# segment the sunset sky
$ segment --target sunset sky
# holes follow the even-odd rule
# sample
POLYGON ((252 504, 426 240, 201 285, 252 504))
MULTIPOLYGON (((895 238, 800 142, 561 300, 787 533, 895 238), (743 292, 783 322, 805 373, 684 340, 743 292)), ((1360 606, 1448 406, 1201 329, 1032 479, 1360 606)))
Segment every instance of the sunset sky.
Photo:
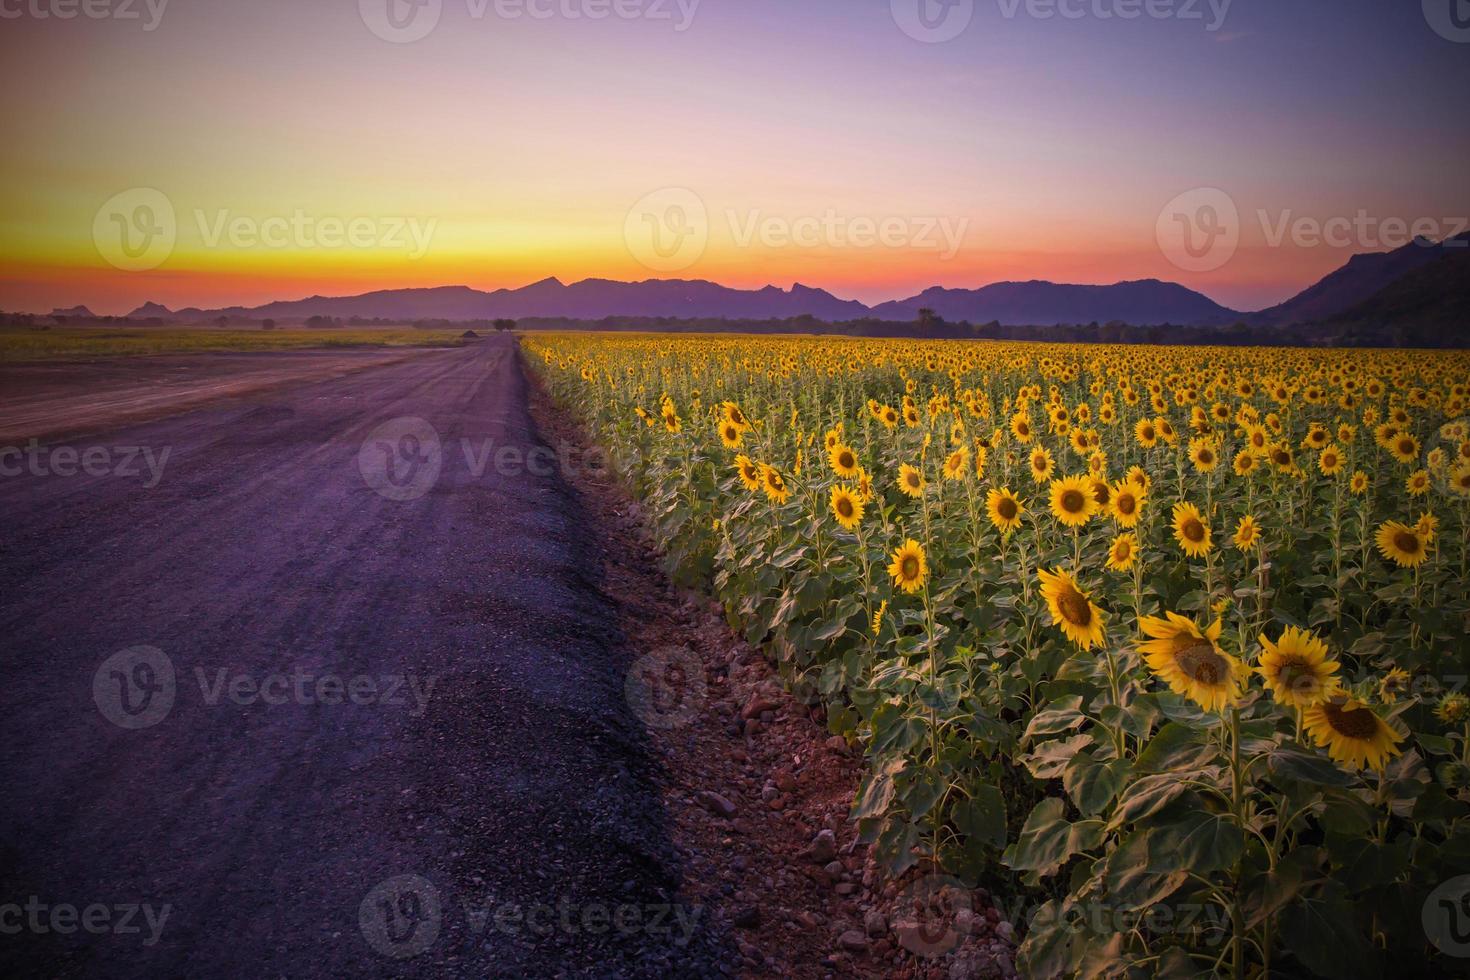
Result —
POLYGON ((1033 17, 1024 1, 976 0, 970 24, 952 40, 927 44, 900 28, 902 0, 615 0, 639 17, 586 17, 614 0, 442 0, 437 27, 413 43, 390 43, 373 32, 374 0, 170 0, 160 14, 136 0, 137 20, 41 17, 57 0, 2 0, 1 5, 0 309, 39 311, 81 303, 100 313, 124 313, 143 302, 212 306, 420 285, 518 286, 543 278, 703 278, 743 287, 801 282, 868 303, 911 295, 929 286, 973 287, 1011 278, 1100 283, 1149 277, 1179 281, 1235 309, 1257 309, 1288 297, 1360 251, 1378 251, 1379 220, 1428 221, 1449 234, 1470 211, 1470 134, 1463 103, 1470 86, 1470 45, 1436 33, 1420 3, 1376 0, 1242 0, 1193 3, 1201 19, 1099 17, 1128 0, 1075 0, 1082 17, 1033 17), (1190 272, 1171 262, 1155 233, 1164 205, 1193 188, 1220 188, 1239 210, 1241 246, 1219 269, 1190 272), (690 191, 707 211, 708 246, 687 267, 665 272, 642 263, 626 232, 634 204, 673 187, 690 191), (132 272, 109 263, 94 226, 106 201, 138 187, 158 191, 173 209, 176 243, 156 268, 132 272), (953 254, 922 241, 860 246, 829 232, 799 244, 743 232, 766 219, 850 230, 887 223, 915 239, 931 218, 963 233, 953 254), (1365 213, 1348 244, 1269 243, 1270 227, 1287 218, 1351 218, 1365 213), (320 222, 358 225, 359 243, 334 242, 320 222), (283 242, 251 241, 251 232, 295 223, 283 242))

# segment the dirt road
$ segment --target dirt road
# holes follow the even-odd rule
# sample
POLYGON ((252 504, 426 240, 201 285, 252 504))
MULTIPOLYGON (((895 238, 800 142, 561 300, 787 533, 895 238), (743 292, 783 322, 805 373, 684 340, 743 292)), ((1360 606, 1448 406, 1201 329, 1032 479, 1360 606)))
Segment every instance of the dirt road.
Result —
POLYGON ((549 453, 539 454, 512 340, 498 337, 467 349, 432 352, 350 375, 210 404, 164 420, 120 430, 10 458, 0 482, 0 636, 4 637, 0 735, 0 973, 6 976, 703 975, 729 957, 675 890, 681 878, 652 779, 646 736, 624 699, 625 650, 588 568, 589 529, 549 453))

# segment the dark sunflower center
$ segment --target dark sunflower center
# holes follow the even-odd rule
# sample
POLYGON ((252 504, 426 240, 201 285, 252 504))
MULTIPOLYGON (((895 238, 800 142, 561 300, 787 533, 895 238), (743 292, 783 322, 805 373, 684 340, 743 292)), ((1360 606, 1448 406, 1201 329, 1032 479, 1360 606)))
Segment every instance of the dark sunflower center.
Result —
POLYGON ((916 580, 919 574, 919 563, 917 557, 913 556, 905 556, 902 561, 900 568, 902 575, 905 580, 916 580))
POLYGON ((1126 560, 1131 553, 1131 545, 1126 541, 1119 541, 1114 548, 1114 555, 1117 560, 1126 560))
POLYGON ((1145 428, 1142 433, 1143 438, 1148 439, 1153 439, 1155 436, 1155 430, 1151 428, 1145 428))
POLYGON ((1192 542, 1198 543, 1204 539, 1205 533, 1203 526, 1200 521, 1191 517, 1186 520, 1182 527, 1182 532, 1185 538, 1192 542))
POLYGON ((1329 703, 1324 708, 1325 716, 1333 730, 1339 734, 1348 738, 1363 740, 1371 739, 1377 732, 1377 719, 1373 712, 1365 707, 1358 707, 1347 709, 1343 706, 1329 703))
POLYGON ((1214 462, 1214 456, 1212 452, 1208 450, 1201 450, 1198 457, 1200 463, 1207 465, 1214 462))
POLYGON ((1014 519, 1017 513, 1017 504, 1009 498, 1002 498, 997 505, 997 511, 1002 518, 1008 521, 1014 519))
POLYGON ((1296 692, 1309 692, 1317 689, 1320 685, 1319 679, 1316 673, 1309 665, 1299 662, 1291 662, 1282 666, 1279 672, 1279 681, 1287 689, 1296 692))
POLYGON ((1058 598, 1058 605, 1068 623, 1081 627, 1086 627, 1091 623, 1092 615, 1090 606, 1086 598, 1076 591, 1067 591, 1058 598))
POLYGON ((1393 540, 1395 545, 1400 551, 1410 554, 1416 554, 1419 549, 1419 538, 1414 534, 1407 531, 1399 531, 1394 536, 1393 540))
POLYGON ((1176 662, 1181 670, 1194 681, 1208 685, 1217 685, 1224 682, 1228 673, 1228 664, 1209 642, 1195 639, 1190 645, 1183 648, 1176 655, 1176 662))
POLYGON ((1080 491, 1074 490, 1068 490, 1061 496, 1061 503, 1062 509, 1068 513, 1079 513, 1085 509, 1085 497, 1080 491))
POLYGON ((1401 440, 1399 443, 1399 450, 1402 454, 1411 455, 1414 448, 1412 442, 1405 440, 1401 440))
POLYGON ((837 501, 837 510, 839 515, 844 518, 850 518, 854 512, 852 501, 849 498, 843 497, 837 501))
POLYGON ((845 469, 849 469, 854 466, 855 460, 852 454, 848 452, 841 452, 838 459, 839 466, 845 469))
POLYGON ((1118 497, 1114 503, 1119 512, 1126 515, 1131 515, 1134 511, 1136 507, 1136 502, 1134 496, 1125 494, 1118 497))

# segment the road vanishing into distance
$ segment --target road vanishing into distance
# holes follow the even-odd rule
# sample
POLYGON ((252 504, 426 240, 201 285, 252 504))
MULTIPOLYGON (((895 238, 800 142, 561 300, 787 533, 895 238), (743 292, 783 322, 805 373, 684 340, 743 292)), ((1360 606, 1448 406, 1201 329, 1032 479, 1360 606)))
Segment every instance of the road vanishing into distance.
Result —
POLYGON ((464 348, 421 352, 393 363, 193 408, 167 419, 57 442, 0 459, 0 631, 4 673, 0 765, 5 800, 0 832, 0 974, 6 977, 700 975, 731 959, 698 914, 675 901, 679 876, 643 734, 622 694, 626 652, 595 581, 586 521, 534 431, 514 340, 498 336, 464 348))

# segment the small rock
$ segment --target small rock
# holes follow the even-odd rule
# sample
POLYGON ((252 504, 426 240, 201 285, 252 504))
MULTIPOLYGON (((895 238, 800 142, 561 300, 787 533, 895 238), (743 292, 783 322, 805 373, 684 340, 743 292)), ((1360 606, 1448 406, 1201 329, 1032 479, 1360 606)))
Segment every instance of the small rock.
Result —
POLYGON ((845 869, 840 861, 833 860, 824 866, 824 871, 834 880, 839 880, 844 873, 845 869))
POLYGON ((996 935, 1003 940, 1010 942, 1014 940, 1014 927, 1009 921, 1001 921, 995 925, 994 930, 996 935))
POLYGON ((838 944, 842 949, 854 952, 861 952, 866 951, 869 945, 868 937, 862 931, 854 929, 842 933, 838 939, 838 944))
POLYGON ((824 829, 818 833, 811 843, 811 859, 816 863, 824 865, 834 860, 837 854, 837 846, 834 832, 829 829, 824 829))
POLYGON ((859 890, 859 886, 855 883, 851 882, 843 882, 836 885, 834 890, 838 895, 847 896, 854 894, 859 890))
POLYGON ((736 927, 746 929, 754 929, 760 925, 760 912, 758 907, 750 905, 737 909, 733 918, 733 922, 736 927))
POLYGON ((736 812, 736 805, 726 797, 716 792, 706 790, 698 793, 695 798, 697 803, 711 812, 726 819, 733 817, 736 812))
POLYGON ((875 910, 869 910, 864 917, 864 929, 868 936, 875 938, 885 935, 887 929, 887 923, 886 918, 882 912, 875 910))
POLYGON ((742 717, 746 719, 756 718, 768 711, 773 711, 779 707, 779 703, 773 698, 759 694, 746 704, 741 713, 742 717))
POLYGON ((775 781, 777 788, 786 793, 794 792, 798 786, 797 778, 791 773, 783 771, 777 774, 775 781))
POLYGON ((846 755, 848 748, 846 739, 841 736, 835 735, 828 738, 825 744, 828 750, 837 753, 846 755))
POLYGON ((804 928, 810 930, 815 930, 821 927, 823 920, 819 914, 808 910, 803 910, 795 915, 796 921, 804 928))

